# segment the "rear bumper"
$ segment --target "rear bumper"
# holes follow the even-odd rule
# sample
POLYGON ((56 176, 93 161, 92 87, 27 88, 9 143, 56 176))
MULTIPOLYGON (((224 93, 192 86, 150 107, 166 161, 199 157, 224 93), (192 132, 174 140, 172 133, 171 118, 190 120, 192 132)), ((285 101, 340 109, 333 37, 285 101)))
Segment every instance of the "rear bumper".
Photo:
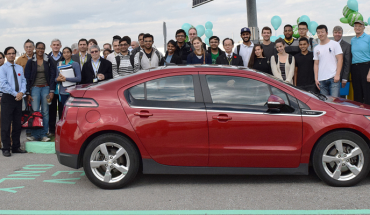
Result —
POLYGON ((57 157, 60 164, 76 169, 78 169, 80 166, 78 160, 78 154, 71 154, 61 153, 58 151, 56 151, 57 157))

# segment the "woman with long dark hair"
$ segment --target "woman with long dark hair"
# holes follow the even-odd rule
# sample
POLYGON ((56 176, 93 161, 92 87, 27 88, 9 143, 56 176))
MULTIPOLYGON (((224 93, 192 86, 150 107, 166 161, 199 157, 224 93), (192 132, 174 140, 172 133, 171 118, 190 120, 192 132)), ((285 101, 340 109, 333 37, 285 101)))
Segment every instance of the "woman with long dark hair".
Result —
POLYGON ((174 40, 169 40, 167 44, 167 50, 164 58, 165 60, 165 65, 170 64, 175 64, 177 65, 182 64, 182 61, 179 55, 178 55, 176 43, 174 40))
POLYGON ((264 72, 268 74, 272 75, 270 63, 270 59, 267 59, 264 54, 262 45, 260 44, 255 44, 252 52, 251 57, 248 64, 248 67, 251 68, 264 72))

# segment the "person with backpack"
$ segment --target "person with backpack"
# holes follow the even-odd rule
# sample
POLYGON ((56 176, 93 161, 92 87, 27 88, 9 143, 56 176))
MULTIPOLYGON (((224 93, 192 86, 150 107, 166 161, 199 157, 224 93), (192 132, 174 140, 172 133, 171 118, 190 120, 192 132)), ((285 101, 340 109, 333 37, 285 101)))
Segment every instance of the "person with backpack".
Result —
POLYGON ((217 56, 216 63, 214 64, 221 65, 229 65, 240 66, 244 66, 244 64, 242 58, 238 55, 232 52, 234 47, 234 42, 233 40, 229 38, 225 38, 223 41, 223 45, 225 52, 221 53, 221 54, 218 58, 217 56))
POLYGON ((164 64, 164 60, 163 56, 157 49, 153 47, 154 39, 153 35, 149 34, 144 34, 143 36, 144 44, 144 48, 135 54, 134 61, 134 72, 138 72, 140 70, 145 70, 154 67, 163 66, 164 64))
POLYGON ((188 55, 187 60, 187 64, 194 64, 198 65, 203 64, 212 64, 212 58, 210 54, 203 48, 203 43, 201 38, 199 37, 194 37, 192 41, 192 46, 194 47, 194 51, 188 55))
POLYGON ((130 37, 126 36, 124 36, 119 42, 120 52, 115 58, 113 65, 112 63, 113 72, 112 70, 113 76, 113 78, 119 78, 117 77, 128 75, 133 73, 133 68, 130 62, 130 56, 131 58, 130 52, 128 49, 131 43, 131 41, 130 37))
POLYGON ((250 40, 251 34, 251 32, 249 28, 245 27, 241 29, 241 37, 243 41, 243 43, 242 44, 237 46, 234 50, 234 53, 241 56, 243 60, 245 68, 246 66, 247 68, 250 58, 250 57, 253 51, 254 43, 250 40))
POLYGON ((308 45, 309 43, 308 51, 313 52, 315 46, 319 45, 318 44, 317 40, 308 36, 307 34, 308 30, 308 24, 305 22, 300 22, 298 25, 298 32, 300 36, 300 38, 298 38, 298 40, 302 38, 307 38, 309 42, 308 45))
POLYGON ((280 38, 275 41, 275 44, 278 54, 272 56, 270 61, 272 73, 275 77, 283 81, 288 83, 293 84, 293 79, 295 67, 295 60, 293 56, 285 52, 285 41, 280 38))
POLYGON ((264 54, 264 50, 263 49, 262 44, 256 44, 253 49, 253 50, 248 66, 248 68, 252 68, 268 74, 273 75, 271 71, 270 60, 271 59, 266 58, 264 54))

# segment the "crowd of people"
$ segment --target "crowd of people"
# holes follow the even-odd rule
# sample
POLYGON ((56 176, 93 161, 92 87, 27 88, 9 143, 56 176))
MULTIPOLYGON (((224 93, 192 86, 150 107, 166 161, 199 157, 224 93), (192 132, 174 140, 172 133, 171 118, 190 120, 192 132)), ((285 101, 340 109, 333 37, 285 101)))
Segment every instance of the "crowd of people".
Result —
POLYGON ((334 41, 328 39, 328 29, 324 24, 317 27, 318 40, 311 38, 307 35, 308 25, 304 22, 299 23, 298 28, 300 38, 293 38, 293 27, 289 25, 284 25, 284 33, 285 39, 279 38, 274 42, 270 41, 272 33, 271 28, 265 26, 262 30, 263 41, 255 45, 251 40, 251 32, 249 28, 242 28, 240 34, 243 43, 234 47, 234 39, 228 38, 222 39, 223 51, 219 48, 221 39, 216 36, 209 37, 209 49, 197 34, 197 30, 191 27, 187 33, 181 29, 177 30, 175 34, 176 41, 171 39, 167 44, 167 50, 165 56, 153 46, 154 40, 153 34, 142 33, 138 35, 138 41, 133 41, 127 36, 114 36, 111 44, 106 42, 103 46, 103 57, 100 56, 101 50, 96 39, 81 39, 70 47, 62 47, 62 42, 58 39, 53 39, 50 44, 52 50, 49 54, 45 53, 46 44, 42 42, 35 43, 30 40, 25 41, 24 46, 25 54, 15 60, 17 50, 13 47, 7 47, 3 53, 0 52, 0 89, 2 93, 1 104, 1 138, 3 155, 9 157, 13 153, 27 153, 20 146, 22 101, 36 111, 41 111, 43 118, 43 128, 39 129, 26 130, 28 141, 48 141, 55 133, 57 113, 61 118, 63 108, 69 96, 63 83, 75 84, 88 84, 131 74, 144 69, 166 65, 199 64, 210 64, 244 66, 272 75, 286 83, 293 84, 307 91, 339 97, 339 89, 345 86, 349 79, 351 73, 355 101, 370 105, 370 36, 364 32, 365 27, 363 21, 356 21, 354 27, 356 35, 352 40, 350 44, 342 40, 343 30, 339 25, 333 29, 334 41), (64 77, 61 71, 70 67, 74 72, 74 77, 64 77), (187 34, 190 41, 186 42, 187 34))

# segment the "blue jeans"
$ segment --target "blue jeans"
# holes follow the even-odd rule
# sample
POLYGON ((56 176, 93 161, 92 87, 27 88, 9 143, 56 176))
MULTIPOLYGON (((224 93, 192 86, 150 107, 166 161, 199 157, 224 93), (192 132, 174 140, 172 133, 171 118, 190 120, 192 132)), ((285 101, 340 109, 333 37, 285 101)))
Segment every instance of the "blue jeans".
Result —
POLYGON ((339 97, 340 93, 340 81, 336 83, 334 82, 334 78, 329 78, 331 79, 320 81, 319 80, 320 84, 320 93, 326 95, 337 97, 339 97))
POLYGON ((49 127, 49 106, 46 97, 49 93, 49 86, 48 86, 40 88, 41 87, 33 87, 31 90, 31 95, 33 99, 34 100, 30 103, 32 104, 32 108, 35 112, 40 110, 40 104, 41 106, 41 113, 43 117, 43 128, 39 129, 34 129, 31 131, 31 135, 37 140, 44 138, 42 137, 47 137, 47 135, 49 127))

